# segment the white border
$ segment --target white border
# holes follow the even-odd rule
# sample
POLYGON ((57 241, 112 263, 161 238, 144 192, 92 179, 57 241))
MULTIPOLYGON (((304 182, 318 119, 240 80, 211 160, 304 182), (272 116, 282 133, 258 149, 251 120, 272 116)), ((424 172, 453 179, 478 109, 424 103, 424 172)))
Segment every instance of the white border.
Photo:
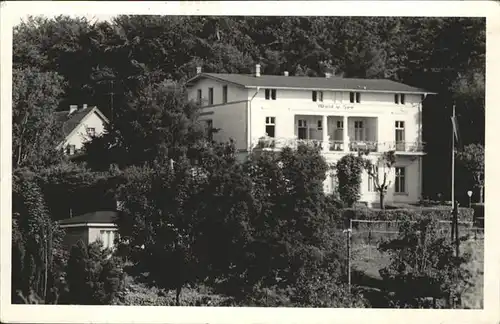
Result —
POLYGON ((1 236, 0 273, 1 285, 0 322, 61 323, 97 322, 126 323, 161 323, 165 322, 186 323, 321 323, 341 321, 355 323, 365 322, 374 323, 400 322, 479 323, 499 323, 499 292, 500 258, 496 231, 499 227, 498 208, 493 204, 496 187, 500 179, 495 160, 496 121, 500 120, 499 85, 495 79, 498 75, 500 51, 499 37, 500 33, 500 3, 492 1, 352 1, 333 1, 213 2, 189 2, 1 2, 1 65, 1 117, 0 140, 1 144, 0 203, 1 212, 0 223, 1 236), (486 129, 486 196, 487 200, 486 215, 484 310, 409 310, 262 308, 155 307, 10 305, 11 203, 11 112, 12 26, 27 14, 52 16, 60 14, 66 14, 91 17, 102 20, 118 14, 234 15, 303 15, 320 16, 324 15, 389 16, 466 16, 487 17, 486 129))

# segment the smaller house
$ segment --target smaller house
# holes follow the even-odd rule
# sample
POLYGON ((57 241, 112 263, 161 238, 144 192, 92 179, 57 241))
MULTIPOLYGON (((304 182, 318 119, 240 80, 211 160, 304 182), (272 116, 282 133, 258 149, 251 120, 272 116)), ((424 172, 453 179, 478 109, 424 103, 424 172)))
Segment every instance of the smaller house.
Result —
POLYGON ((73 156, 83 149, 84 143, 92 139, 92 137, 97 136, 105 132, 105 126, 110 122, 101 111, 95 106, 92 107, 85 104, 81 108, 76 105, 70 105, 69 111, 60 111, 55 113, 57 121, 62 124, 63 140, 58 144, 57 149, 63 149, 67 155, 73 156))
POLYGON ((115 221, 118 215, 118 211, 96 211, 74 217, 61 220, 59 223, 61 228, 65 229, 65 236, 63 241, 63 245, 69 248, 81 240, 86 244, 92 243, 98 240, 102 240, 104 248, 114 248, 114 242, 117 235, 117 228, 115 221))

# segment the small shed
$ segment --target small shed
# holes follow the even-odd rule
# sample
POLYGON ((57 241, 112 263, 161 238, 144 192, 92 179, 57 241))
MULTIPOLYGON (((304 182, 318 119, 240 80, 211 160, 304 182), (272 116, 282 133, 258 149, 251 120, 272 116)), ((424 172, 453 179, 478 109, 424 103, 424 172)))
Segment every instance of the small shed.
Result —
POLYGON ((117 211, 96 211, 73 217, 64 219, 59 222, 61 228, 65 229, 65 235, 63 243, 68 249, 80 240, 87 244, 93 243, 98 240, 102 240, 104 248, 114 248, 114 241, 117 235, 117 227, 115 223, 118 213, 117 211))

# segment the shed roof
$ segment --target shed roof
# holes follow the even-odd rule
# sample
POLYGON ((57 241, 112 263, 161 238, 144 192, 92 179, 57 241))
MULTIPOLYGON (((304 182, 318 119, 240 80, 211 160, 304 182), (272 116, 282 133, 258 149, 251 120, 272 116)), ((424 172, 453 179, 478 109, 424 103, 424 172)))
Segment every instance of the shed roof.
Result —
POLYGON ((71 225, 82 224, 82 226, 90 223, 97 224, 110 224, 115 223, 118 213, 117 211, 96 211, 74 217, 61 220, 58 222, 62 225, 71 225))

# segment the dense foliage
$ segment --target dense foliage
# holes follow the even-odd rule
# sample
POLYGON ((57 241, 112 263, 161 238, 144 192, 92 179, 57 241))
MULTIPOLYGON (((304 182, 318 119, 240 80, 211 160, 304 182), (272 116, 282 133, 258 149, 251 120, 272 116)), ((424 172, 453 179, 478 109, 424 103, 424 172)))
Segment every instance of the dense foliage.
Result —
POLYGON ((468 271, 460 266, 466 263, 467 256, 457 257, 454 253, 454 248, 449 238, 439 233, 438 221, 428 218, 415 223, 403 220, 399 230, 399 237, 380 246, 381 251, 388 251, 391 255, 391 265, 379 271, 384 280, 389 282, 393 295, 391 296, 392 306, 407 308, 437 308, 436 300, 444 299, 446 302, 445 307, 449 307, 460 301, 462 293, 466 289, 470 275, 468 271), (432 302, 427 299, 431 298, 432 302))
POLYGON ((326 72, 348 77, 389 78, 438 93, 424 101, 423 118, 423 137, 428 155, 425 160, 424 188, 427 195, 432 196, 449 192, 449 164, 450 148, 448 136, 434 136, 442 132, 449 134, 452 102, 455 102, 464 145, 484 142, 485 18, 354 17, 210 17, 162 16, 119 16, 109 22, 92 23, 83 18, 61 17, 54 19, 32 18, 15 27, 14 34, 13 62, 15 69, 32 68, 50 72, 56 72, 67 80, 66 95, 59 107, 63 108, 72 103, 97 104, 111 120, 127 107, 129 94, 137 91, 145 80, 155 83, 168 79, 182 82, 194 74, 198 64, 207 72, 249 73, 256 62, 261 63, 264 74, 280 74, 286 70, 292 75, 322 75, 326 72))
POLYGON ((362 180, 361 176, 364 170, 365 163, 363 157, 350 154, 342 157, 335 165, 337 171, 338 183, 338 190, 340 198, 349 208, 361 198, 360 188, 362 180))
POLYGON ((111 256, 109 251, 102 248, 102 243, 98 241, 87 246, 82 241, 78 241, 71 249, 66 269, 66 279, 68 288, 62 298, 62 303, 67 303, 81 305, 108 305, 115 299, 123 284, 124 275, 119 258, 111 256))
POLYGON ((462 182, 465 186, 462 191, 473 189, 476 189, 477 195, 478 196, 477 200, 480 204, 484 202, 484 184, 485 178, 484 174, 485 170, 485 156, 484 147, 479 144, 471 144, 466 146, 461 150, 457 152, 457 162, 458 166, 464 169, 462 182))
MULTIPOLYGON (((123 283, 119 259, 109 258, 97 245, 73 247, 69 261, 61 248, 61 234, 55 220, 97 209, 114 209, 116 198, 124 202, 124 210, 118 222, 121 238, 118 252, 127 257, 139 273, 148 273, 146 283, 176 291, 166 304, 205 304, 205 300, 181 297, 181 288, 209 286, 212 292, 230 296, 231 303, 247 305, 340 307, 366 305, 355 290, 350 296, 344 288, 346 252, 337 227, 344 220, 332 200, 323 196, 323 183, 328 167, 317 150, 306 146, 275 153, 252 154, 246 164, 237 163, 234 143, 213 144, 203 141, 195 106, 187 100, 183 82, 193 76, 197 65, 207 72, 249 73, 260 62, 262 73, 319 76, 328 73, 344 77, 388 78, 439 93, 426 99, 423 110, 424 138, 427 144, 425 191, 429 196, 449 191, 448 166, 450 145, 446 136, 434 136, 449 126, 452 100, 456 105, 464 145, 484 143, 485 20, 480 18, 320 17, 247 17, 119 16, 109 22, 92 23, 85 19, 61 16, 54 19, 30 18, 14 28, 13 59, 13 247, 13 302, 106 304, 118 298, 123 283), (56 149, 62 130, 54 118, 54 111, 67 109, 69 104, 97 105, 111 121, 105 136, 94 138, 85 148, 87 155, 84 164, 66 160, 56 149)), ((347 156, 336 165, 341 199, 351 207, 359 198, 360 175, 366 165, 359 156, 347 156)), ((473 175, 474 183, 482 193, 484 178, 484 151, 481 146, 468 146, 458 155, 464 169, 457 169, 457 179, 473 175)), ((402 278, 397 266, 408 261, 404 253, 424 251, 414 242, 395 252, 395 266, 387 271, 386 279, 402 278)), ((409 211, 383 211, 381 218, 412 218, 409 211)), ((456 279, 450 269, 431 263, 430 268, 456 279)), ((450 258, 446 244, 435 241, 444 253, 433 258, 450 258)), ((449 217, 449 209, 434 212, 441 219, 449 217)), ((400 295, 401 305, 415 302, 400 295)), ((446 293, 455 289, 447 280, 446 293)), ((226 298, 215 299, 213 303, 226 303, 226 298)), ((385 186, 382 180, 381 205, 385 186)), ((407 231, 402 237, 414 235, 407 231)))

